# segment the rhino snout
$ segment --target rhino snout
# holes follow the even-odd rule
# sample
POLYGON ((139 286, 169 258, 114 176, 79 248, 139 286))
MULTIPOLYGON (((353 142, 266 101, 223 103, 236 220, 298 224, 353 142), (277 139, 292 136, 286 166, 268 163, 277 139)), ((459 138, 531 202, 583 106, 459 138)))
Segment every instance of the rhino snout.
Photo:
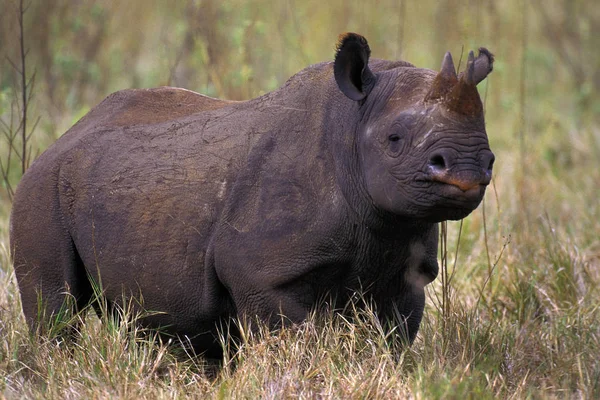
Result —
POLYGON ((493 164, 495 159, 494 154, 488 150, 483 151, 478 160, 471 159, 467 160, 461 158, 452 151, 447 149, 443 149, 435 152, 430 156, 428 163, 428 173, 432 181, 451 185, 457 187, 464 192, 482 186, 486 186, 491 182, 493 164))

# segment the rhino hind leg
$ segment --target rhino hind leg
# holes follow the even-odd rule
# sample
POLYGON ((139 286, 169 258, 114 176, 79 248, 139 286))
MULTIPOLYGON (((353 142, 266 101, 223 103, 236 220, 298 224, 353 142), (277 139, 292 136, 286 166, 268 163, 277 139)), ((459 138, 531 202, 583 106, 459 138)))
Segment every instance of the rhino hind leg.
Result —
POLYGON ((37 224, 25 219, 20 222, 18 210, 13 210, 13 230, 11 235, 14 267, 20 290, 23 311, 31 333, 47 334, 51 336, 68 334, 74 329, 72 316, 85 310, 93 297, 93 290, 82 261, 69 234, 63 228, 59 217, 50 213, 46 216, 38 215, 37 224))

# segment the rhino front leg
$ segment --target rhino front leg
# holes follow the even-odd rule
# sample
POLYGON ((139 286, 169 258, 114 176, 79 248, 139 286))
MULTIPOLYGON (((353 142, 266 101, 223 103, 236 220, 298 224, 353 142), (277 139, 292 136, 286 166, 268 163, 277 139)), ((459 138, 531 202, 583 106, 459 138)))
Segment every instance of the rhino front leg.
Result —
POLYGON ((297 323, 303 321, 308 315, 316 299, 315 285, 311 285, 307 272, 311 270, 310 264, 292 256, 285 259, 270 259, 259 252, 253 252, 249 246, 240 246, 233 250, 229 247, 220 249, 216 245, 215 252, 215 269, 219 282, 227 288, 235 308, 237 316, 250 322, 258 320, 266 322, 272 327, 278 326, 283 322, 297 323))
POLYGON ((380 301, 378 307, 379 318, 382 324, 390 329, 396 328, 398 335, 395 337, 404 342, 413 343, 418 332, 423 315, 425 303, 425 296, 424 289, 420 288, 409 288, 406 293, 397 296, 391 300, 380 301))
POLYGON ((253 273, 245 273, 241 271, 235 276, 230 276, 230 279, 226 279, 226 285, 233 299, 238 316, 249 323, 256 320, 267 322, 270 327, 274 328, 286 323, 298 323, 303 321, 308 315, 314 302, 312 296, 303 287, 302 283, 293 283, 279 284, 273 281, 273 277, 276 273, 264 274, 255 270, 253 273))

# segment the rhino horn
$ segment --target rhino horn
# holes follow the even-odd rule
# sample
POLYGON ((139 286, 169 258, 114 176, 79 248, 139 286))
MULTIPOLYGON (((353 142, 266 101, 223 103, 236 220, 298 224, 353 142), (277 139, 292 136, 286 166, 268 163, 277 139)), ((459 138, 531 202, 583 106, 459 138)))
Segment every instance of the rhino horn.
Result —
POLYGON ((470 51, 468 57, 466 69, 461 74, 460 79, 460 83, 465 84, 472 85, 476 85, 475 78, 475 59, 473 51, 470 51))
POLYGON ((434 80, 430 89, 425 98, 426 101, 430 101, 444 98, 452 89, 457 83, 458 79, 451 54, 450 52, 446 52, 439 72, 434 80))
POLYGON ((494 58, 492 54, 485 48, 480 48, 478 57, 476 59, 472 50, 469 54, 465 70, 459 75, 458 82, 445 98, 445 103, 449 109, 463 115, 474 116, 482 113, 483 107, 476 85, 486 78, 488 74, 492 71, 494 58))
POLYGON ((454 64, 451 53, 450 52, 446 52, 441 67, 440 72, 439 74, 448 80, 452 80, 457 78, 457 76, 454 64))

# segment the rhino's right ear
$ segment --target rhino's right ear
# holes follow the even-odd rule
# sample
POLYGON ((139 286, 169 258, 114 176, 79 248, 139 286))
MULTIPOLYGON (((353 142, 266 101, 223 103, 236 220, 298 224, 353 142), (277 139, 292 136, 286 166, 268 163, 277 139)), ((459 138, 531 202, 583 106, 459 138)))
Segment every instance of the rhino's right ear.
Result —
POLYGON ((335 79, 340 90, 349 98, 356 101, 360 101, 366 97, 374 86, 376 78, 368 66, 368 62, 370 54, 370 49, 366 39, 362 36, 355 33, 346 33, 339 36, 334 65, 334 73, 335 79))

